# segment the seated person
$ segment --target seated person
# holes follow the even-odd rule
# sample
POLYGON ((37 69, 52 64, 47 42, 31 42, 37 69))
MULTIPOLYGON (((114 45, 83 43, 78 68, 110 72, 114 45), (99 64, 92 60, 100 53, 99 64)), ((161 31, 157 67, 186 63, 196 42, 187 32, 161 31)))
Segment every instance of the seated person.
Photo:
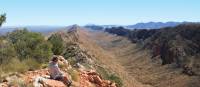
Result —
POLYGON ((49 70, 51 80, 52 79, 61 81, 69 87, 71 84, 72 83, 70 79, 69 81, 69 78, 61 72, 60 68, 58 66, 58 57, 54 56, 49 64, 49 68, 48 66, 49 70))

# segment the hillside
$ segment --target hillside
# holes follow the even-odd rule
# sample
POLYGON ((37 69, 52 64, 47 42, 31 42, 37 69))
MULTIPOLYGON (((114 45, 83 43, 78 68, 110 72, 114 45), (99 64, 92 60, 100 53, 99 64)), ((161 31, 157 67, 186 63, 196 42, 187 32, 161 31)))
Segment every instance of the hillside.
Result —
MULTIPOLYGON (((115 28, 107 29, 106 31, 117 35, 125 37, 133 44, 136 46, 128 47, 130 45, 125 45, 125 47, 121 48, 120 49, 119 53, 114 54, 119 56, 124 58, 119 61, 125 61, 123 64, 131 69, 130 71, 136 78, 145 83, 151 84, 154 86, 161 87, 159 86, 166 87, 164 86, 169 87, 167 86, 174 87, 199 87, 199 77, 200 73, 199 68, 199 49, 200 41, 198 37, 200 37, 200 33, 199 31, 200 29, 199 24, 185 24, 175 27, 152 30, 131 30, 120 28, 115 28), (127 61, 124 60, 128 59, 127 61), (125 52, 125 54, 122 53, 125 52)), ((117 40, 113 43, 120 43, 123 41, 119 40, 117 40)), ((116 46, 113 48, 117 48, 120 46, 116 46)))

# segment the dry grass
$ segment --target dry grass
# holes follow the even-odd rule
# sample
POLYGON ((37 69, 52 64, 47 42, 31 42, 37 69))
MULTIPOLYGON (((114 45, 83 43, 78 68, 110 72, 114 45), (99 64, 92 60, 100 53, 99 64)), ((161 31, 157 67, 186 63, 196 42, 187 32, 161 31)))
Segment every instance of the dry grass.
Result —
POLYGON ((21 62, 18 58, 14 58, 10 60, 10 62, 6 64, 2 64, 0 67, 0 77, 1 79, 1 75, 9 75, 9 74, 17 72, 18 73, 22 73, 29 70, 35 70, 40 68, 41 64, 40 64, 34 60, 32 59, 26 59, 22 61, 21 62))
MULTIPOLYGON (((94 34, 96 37, 93 36, 94 39, 96 39, 96 41, 104 50, 108 54, 113 56, 112 63, 115 62, 123 67, 126 73, 127 72, 129 76, 129 77, 133 77, 140 82, 141 82, 144 84, 146 84, 158 87, 200 87, 198 77, 190 77, 185 75, 181 73, 181 69, 176 68, 171 65, 168 65, 162 66, 160 61, 161 60, 157 59, 152 60, 150 57, 149 52, 142 50, 136 45, 131 43, 131 42, 126 39, 122 37, 118 37, 113 35, 109 35, 105 33, 99 33, 99 36, 98 34, 94 34), (101 41, 100 45, 99 42, 99 41, 101 41)), ((110 65, 113 67, 115 66, 110 65)))
POLYGON ((23 72, 27 70, 28 68, 25 63, 20 62, 17 58, 13 58, 9 63, 5 65, 1 65, 0 67, 1 67, 3 73, 14 72, 23 72))
POLYGON ((69 73, 73 81, 79 82, 80 79, 79 72, 74 69, 69 69, 67 72, 69 73))

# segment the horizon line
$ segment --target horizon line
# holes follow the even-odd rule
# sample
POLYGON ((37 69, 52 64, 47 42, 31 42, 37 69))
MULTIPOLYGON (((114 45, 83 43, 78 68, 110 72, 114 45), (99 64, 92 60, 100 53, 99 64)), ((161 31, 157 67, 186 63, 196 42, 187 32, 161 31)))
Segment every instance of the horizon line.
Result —
POLYGON ((111 25, 123 26, 134 25, 140 23, 152 23, 150 22, 157 23, 166 23, 173 22, 182 23, 186 22, 191 23, 199 23, 200 21, 193 21, 195 22, 187 21, 164 21, 166 22, 160 21, 149 21, 147 22, 138 22, 131 24, 115 24, 109 23, 111 24, 105 24, 91 23, 81 24, 76 24, 76 23, 74 24, 62 25, 57 25, 47 24, 43 24, 40 25, 38 24, 39 25, 35 24, 30 25, 32 24, 24 25, 4 25, 4 23, 1 27, 1 28, 4 27, 23 27, 38 26, 42 26, 40 27, 44 26, 59 27, 69 26, 74 25, 84 26, 89 25, 98 25, 102 26, 111 25))

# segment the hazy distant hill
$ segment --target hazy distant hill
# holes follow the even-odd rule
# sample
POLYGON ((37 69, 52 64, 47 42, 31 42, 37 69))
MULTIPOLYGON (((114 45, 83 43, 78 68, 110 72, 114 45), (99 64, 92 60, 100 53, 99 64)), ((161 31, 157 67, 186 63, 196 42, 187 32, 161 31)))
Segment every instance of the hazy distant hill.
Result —
POLYGON ((147 23, 138 23, 134 25, 130 25, 126 26, 127 28, 132 29, 156 29, 166 27, 173 27, 183 23, 185 22, 164 22, 166 23, 162 22, 149 22, 147 23))
POLYGON ((86 25, 83 27, 88 28, 94 30, 103 30, 105 28, 103 26, 91 24, 92 25, 86 25))
MULTIPOLYGON (((118 27, 122 25, 100 25, 92 24, 88 24, 82 27, 94 30, 103 30, 107 28, 118 27)), ((125 27, 124 25, 123 27, 125 27)))
POLYGON ((10 27, 1 27, 0 30, 0 35, 7 34, 5 33, 10 32, 17 29, 27 28, 29 31, 35 32, 39 32, 45 34, 59 30, 64 28, 64 26, 29 26, 17 27, 14 26, 10 27))

